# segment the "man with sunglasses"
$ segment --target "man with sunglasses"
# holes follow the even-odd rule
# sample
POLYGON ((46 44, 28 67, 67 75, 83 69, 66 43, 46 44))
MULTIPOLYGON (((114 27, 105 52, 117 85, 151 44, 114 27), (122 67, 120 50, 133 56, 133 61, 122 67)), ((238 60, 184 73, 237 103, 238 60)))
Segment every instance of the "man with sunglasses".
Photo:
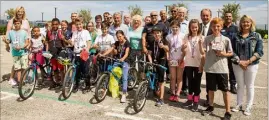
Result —
POLYGON ((142 33, 142 46, 143 52, 144 54, 148 54, 148 50, 153 51, 154 47, 154 40, 155 40, 152 30, 153 27, 157 26, 162 30, 163 34, 163 38, 165 38, 168 33, 168 31, 164 23, 160 22, 158 22, 158 13, 155 11, 154 11, 150 13, 151 21, 150 23, 146 24, 142 33))
POLYGON ((114 24, 112 15, 108 15, 108 18, 107 23, 108 27, 112 26, 114 24))
POLYGON ((172 16, 167 20, 170 24, 174 19, 175 21, 178 17, 177 12, 178 14, 178 7, 174 6, 173 5, 170 11, 172 16))

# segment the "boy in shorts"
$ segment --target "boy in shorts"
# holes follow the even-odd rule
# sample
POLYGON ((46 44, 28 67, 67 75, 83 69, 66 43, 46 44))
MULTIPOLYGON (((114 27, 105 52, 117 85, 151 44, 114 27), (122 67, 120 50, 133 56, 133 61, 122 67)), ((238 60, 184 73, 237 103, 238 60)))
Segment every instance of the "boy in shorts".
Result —
MULTIPOLYGON (((26 52, 27 51, 25 51, 29 44, 28 38, 28 34, 26 31, 22 30, 21 31, 21 27, 22 21, 20 20, 14 19, 13 22, 15 29, 10 31, 8 34, 7 39, 8 43, 12 43, 11 44, 13 60, 14 69, 17 74, 18 81, 20 81, 21 77, 21 75, 22 71, 28 67, 28 56, 26 52)), ((13 78, 10 82, 13 86, 17 85, 17 83, 13 78)))
POLYGON ((212 114, 212 113, 214 109, 213 105, 214 97, 214 92, 218 90, 219 88, 222 92, 225 105, 226 112, 224 116, 224 120, 230 120, 231 116, 230 111, 230 96, 228 90, 228 74, 229 72, 228 67, 227 58, 233 55, 230 39, 222 35, 221 34, 220 32, 223 27, 223 23, 222 19, 218 18, 214 18, 211 22, 211 28, 213 32, 213 34, 206 37, 203 44, 204 44, 203 52, 205 52, 206 59, 205 61, 204 70, 206 73, 206 87, 208 88, 209 92, 209 107, 201 113, 204 115, 212 114))

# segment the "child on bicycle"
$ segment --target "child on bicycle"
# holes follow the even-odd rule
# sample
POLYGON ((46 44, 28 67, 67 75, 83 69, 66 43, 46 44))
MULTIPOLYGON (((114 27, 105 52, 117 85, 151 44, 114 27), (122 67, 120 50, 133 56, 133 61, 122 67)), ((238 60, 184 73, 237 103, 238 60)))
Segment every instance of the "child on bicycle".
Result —
MULTIPOLYGON (((91 44, 91 37, 88 31, 84 29, 83 28, 83 24, 81 19, 76 19, 75 21, 77 29, 77 31, 73 32, 72 38, 71 40, 74 47, 74 52, 77 53, 81 53, 83 50, 88 52, 90 48, 91 44)), ((85 78, 88 70, 88 60, 86 60, 86 61, 81 58, 80 54, 77 54, 77 56, 75 56, 75 61, 79 62, 79 66, 78 64, 77 68, 76 83, 74 89, 74 91, 77 91, 78 89, 79 82, 82 77, 85 78)), ((90 86, 90 81, 85 80, 86 82, 86 88, 87 90, 90 86)))
POLYGON ((204 55, 202 50, 203 48, 203 44, 204 38, 201 34, 201 29, 199 21, 196 19, 192 19, 189 23, 189 34, 185 36, 184 41, 184 45, 188 46, 184 49, 185 55, 184 53, 186 61, 184 62, 185 64, 185 69, 188 80, 188 87, 189 93, 187 99, 188 99, 186 103, 184 103, 184 106, 187 107, 191 107, 192 112, 193 111, 197 111, 198 109, 198 103, 200 98, 199 96, 201 91, 200 87, 201 83, 201 79, 203 71, 203 65, 204 55))
MULTIPOLYGON (((15 28, 15 29, 9 31, 7 38, 7 43, 11 44, 11 46, 12 50, 11 50, 13 58, 14 69, 17 74, 18 81, 20 81, 21 77, 21 75, 22 71, 28 67, 28 56, 26 52, 26 49, 29 45, 28 37, 28 33, 26 31, 22 30, 21 31, 21 27, 22 21, 20 20, 15 19, 13 20, 13 24, 15 28)), ((9 82, 12 86, 16 86, 18 82, 13 79, 9 82)))
POLYGON ((171 95, 169 98, 170 101, 178 102, 179 100, 180 91, 182 86, 182 79, 184 67, 184 63, 183 62, 184 56, 181 50, 181 49, 183 45, 183 41, 185 34, 181 33, 180 30, 179 22, 177 21, 172 21, 170 24, 170 28, 172 31, 172 33, 167 36, 166 39, 168 41, 170 50, 168 55, 168 59, 169 69, 171 77, 170 85, 171 95))
MULTIPOLYGON (((32 31, 33 35, 30 42, 30 52, 31 50, 33 54, 32 55, 32 63, 34 59, 41 65, 45 64, 44 63, 44 58, 42 54, 42 51, 44 47, 45 38, 44 38, 42 34, 41 36, 40 29, 40 28, 36 26, 32 28, 32 31)), ((38 73, 40 73, 40 69, 38 69, 38 73)), ((37 68, 39 67, 38 65, 37 68)))
POLYGON ((123 68, 122 66, 123 72, 122 76, 123 86, 122 91, 123 93, 121 97, 121 103, 125 103, 126 101, 127 88, 128 82, 128 74, 129 66, 128 61, 129 61, 128 57, 130 52, 130 44, 128 40, 124 34, 125 33, 121 30, 119 30, 116 32, 116 36, 118 40, 113 46, 112 49, 109 50, 103 54, 104 56, 112 52, 113 52, 113 55, 122 62, 123 62, 123 68))
POLYGON ((52 28, 49 30, 48 31, 46 35, 46 51, 48 51, 53 55, 50 61, 52 65, 52 67, 54 74, 53 78, 55 82, 50 86, 50 89, 56 87, 57 85, 56 83, 58 83, 62 81, 63 81, 64 77, 64 69, 63 65, 60 64, 57 60, 57 58, 64 45, 63 44, 63 38, 62 31, 58 29, 60 24, 60 20, 57 18, 53 18, 52 21, 52 28), (60 73, 60 80, 58 80, 59 76, 60 73))
MULTIPOLYGON (((150 59, 153 59, 148 61, 152 62, 156 64, 159 64, 163 66, 165 66, 166 62, 167 62, 166 59, 167 52, 169 52, 168 42, 164 39, 163 38, 163 34, 162 29, 158 26, 154 26, 156 27, 153 27, 152 31, 154 35, 155 40, 153 45, 154 45, 153 49, 150 50, 149 54, 148 54, 150 59)), ((155 105, 155 106, 160 107, 164 104, 163 100, 164 94, 164 80, 165 70, 164 70, 161 68, 157 67, 156 69, 158 74, 157 75, 159 86, 159 93, 158 97, 159 97, 155 105)))

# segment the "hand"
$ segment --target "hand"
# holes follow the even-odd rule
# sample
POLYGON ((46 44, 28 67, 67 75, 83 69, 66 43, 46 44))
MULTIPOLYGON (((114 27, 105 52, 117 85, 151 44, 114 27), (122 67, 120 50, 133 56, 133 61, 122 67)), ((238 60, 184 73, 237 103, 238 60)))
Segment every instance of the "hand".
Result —
POLYGON ((181 51, 184 52, 187 47, 187 43, 184 43, 181 48, 181 51))
POLYGON ((200 37, 200 39, 198 41, 199 44, 202 44, 202 37, 200 37))
POLYGON ((182 63, 184 61, 182 60, 184 59, 179 59, 178 62, 179 67, 182 63))
POLYGON ((239 65, 243 70, 247 70, 248 65, 248 61, 239 61, 239 65))
POLYGON ((160 43, 158 44, 160 48, 163 48, 164 47, 163 43, 160 43))
POLYGON ((148 54, 148 51, 145 47, 143 50, 143 53, 148 54))
POLYGON ((124 59, 122 58, 118 61, 123 62, 124 62, 124 59))
POLYGON ((18 46, 17 47, 16 45, 15 50, 19 50, 18 51, 22 49, 18 46))
POLYGON ((4 36, 2 36, 2 41, 5 42, 6 41, 6 37, 4 36))
POLYGON ((203 65, 202 67, 200 64, 198 73, 203 73, 203 65))
POLYGON ((6 51, 9 52, 10 52, 10 47, 7 43, 6 45, 5 48, 6 46, 6 51))
POLYGON ((227 54, 223 51, 215 50, 216 56, 223 57, 227 54))

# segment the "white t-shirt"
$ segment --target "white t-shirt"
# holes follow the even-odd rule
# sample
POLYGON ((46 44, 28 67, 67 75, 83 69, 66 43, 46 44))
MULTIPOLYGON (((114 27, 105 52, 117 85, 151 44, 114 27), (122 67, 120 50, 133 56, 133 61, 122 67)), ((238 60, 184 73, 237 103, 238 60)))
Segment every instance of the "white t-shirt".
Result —
POLYGON ((43 49, 44 46, 42 42, 43 36, 42 35, 37 38, 38 39, 33 38, 31 39, 32 45, 32 51, 34 52, 38 52, 38 51, 43 49))
POLYGON ((72 39, 71 39, 74 44, 74 52, 76 53, 80 53, 82 49, 87 47, 87 42, 90 41, 91 41, 91 37, 89 32, 87 30, 83 30, 81 31, 77 31, 73 32, 72 39))
POLYGON ((102 35, 98 35, 95 40, 95 43, 93 44, 98 44, 96 45, 100 46, 100 51, 102 52, 107 50, 112 47, 112 46, 115 42, 114 37, 109 34, 107 34, 107 35, 103 37, 102 35))
POLYGON ((180 33, 176 35, 171 34, 167 35, 166 40, 168 41, 170 50, 169 51, 170 60, 177 60, 181 59, 181 53, 182 55, 181 49, 183 42, 184 36, 186 36, 182 33, 180 33))
POLYGON ((199 67, 200 65, 201 60, 201 56, 199 48, 199 39, 202 39, 202 43, 204 41, 204 37, 202 36, 196 36, 194 37, 186 35, 184 38, 184 43, 187 43, 187 48, 185 58, 185 62, 184 60, 185 66, 195 67, 199 67))

